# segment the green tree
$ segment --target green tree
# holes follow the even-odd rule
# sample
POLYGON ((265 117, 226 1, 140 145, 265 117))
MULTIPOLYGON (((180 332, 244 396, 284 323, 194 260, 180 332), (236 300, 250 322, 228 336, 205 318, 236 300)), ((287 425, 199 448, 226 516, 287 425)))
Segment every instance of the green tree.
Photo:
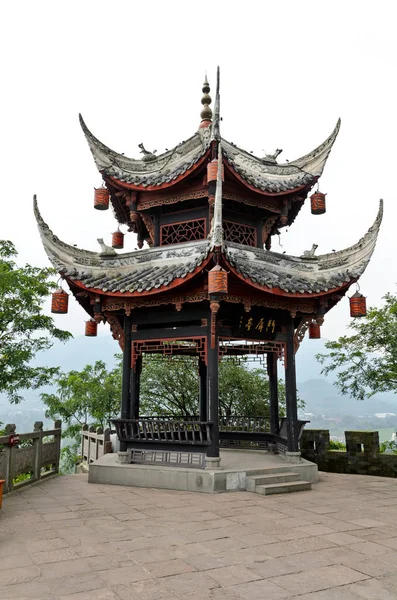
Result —
POLYGON ((55 270, 48 268, 43 269, 27 265, 19 268, 14 260, 17 255, 14 245, 9 241, 0 240, 0 392, 5 392, 12 403, 19 403, 23 398, 19 392, 24 389, 36 389, 49 383, 57 372, 57 367, 48 367, 32 366, 31 362, 38 352, 49 349, 55 339, 65 341, 70 338, 71 334, 56 327, 53 318, 43 314, 43 305, 55 285, 48 278, 55 274, 55 270))
POLYGON ((121 385, 121 368, 120 364, 109 372, 104 361, 96 361, 94 365, 88 365, 81 371, 71 371, 67 373, 58 373, 56 380, 56 387, 54 393, 42 393, 41 398, 46 406, 46 418, 61 419, 66 426, 63 428, 62 435, 65 444, 61 452, 61 473, 72 473, 81 459, 79 454, 82 426, 88 424, 104 427, 111 427, 110 419, 119 415, 120 409, 121 385))
POLYGON ((82 425, 89 423, 104 427, 110 426, 110 419, 118 415, 120 410, 121 384, 121 369, 119 365, 109 372, 104 361, 96 361, 94 365, 88 365, 81 371, 73 370, 67 373, 59 373, 56 379, 56 388, 54 392, 41 394, 41 398, 46 406, 46 418, 61 419, 67 426, 63 433, 64 438, 74 438, 79 437, 82 425))
MULTIPOLYGON (((198 359, 187 357, 167 358, 157 355, 145 355, 143 363, 140 386, 140 414, 155 415, 173 415, 190 416, 197 415, 199 410, 198 401, 199 392, 198 369, 198 359)), ((250 369, 247 360, 238 360, 224 358, 219 364, 219 399, 220 411, 223 415, 268 416, 269 412, 269 385, 265 368, 250 369)), ((280 416, 284 416, 285 408, 285 390, 284 383, 279 381, 279 392, 280 416)), ((303 403, 299 400, 299 406, 303 407, 303 403)))
POLYGON ((326 375, 335 371, 337 375, 336 385, 342 394, 350 396, 358 400, 363 400, 370 397, 379 392, 397 391, 397 295, 387 294, 383 297, 384 305, 379 308, 371 307, 368 311, 367 316, 352 321, 349 327, 355 333, 351 336, 343 336, 335 341, 329 341, 324 345, 330 352, 326 354, 318 354, 316 358, 324 365, 322 373, 326 375))
MULTIPOLYGON (((233 415, 256 416, 269 416, 269 383, 267 374, 265 368, 260 368, 250 369, 246 360, 239 361, 231 360, 226 358, 221 361, 219 367, 219 402, 221 414, 229 417, 233 415)), ((285 388, 284 384, 280 379, 279 384, 279 408, 280 416, 284 416, 285 410, 285 388)))
POLYGON ((184 357, 166 358, 160 355, 148 354, 144 356, 142 372, 140 379, 140 413, 147 415, 169 415, 192 416, 198 413, 199 382, 198 377, 198 360, 194 358, 184 357))

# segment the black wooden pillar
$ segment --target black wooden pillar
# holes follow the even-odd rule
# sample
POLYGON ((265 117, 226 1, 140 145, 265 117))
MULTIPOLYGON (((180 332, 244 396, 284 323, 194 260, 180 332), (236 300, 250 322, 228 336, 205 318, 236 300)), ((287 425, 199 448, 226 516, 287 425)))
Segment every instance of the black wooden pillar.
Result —
POLYGON ((134 419, 139 419, 139 411, 140 389, 140 377, 142 366, 142 356, 140 356, 136 359, 133 370, 131 368, 131 404, 129 418, 134 419))
POLYGON ((295 363, 294 336, 294 321, 291 316, 287 326, 285 365, 286 399, 287 434, 287 450, 290 452, 299 452, 299 447, 298 443, 297 408, 296 372, 295 363))
POLYGON ((207 366, 202 358, 199 358, 199 413, 199 417, 200 421, 208 421, 208 391, 207 370, 207 366))
POLYGON ((212 320, 210 333, 208 337, 208 370, 208 413, 209 419, 212 423, 211 434, 211 444, 207 449, 207 456, 212 457, 219 457, 219 403, 218 392, 219 388, 218 384, 219 368, 219 343, 216 322, 216 309, 213 311, 211 316, 212 320))
MULTIPOLYGON (((121 419, 129 419, 130 401, 130 380, 131 366, 132 334, 132 317, 125 315, 124 320, 124 348, 123 355, 122 378, 122 387, 121 410, 121 419)), ((126 447, 125 443, 121 442, 120 447, 120 451, 125 451, 126 447)))
POLYGON ((269 387, 270 428, 270 433, 277 435, 279 432, 279 413, 278 390, 277 361, 276 353, 269 352, 267 355, 267 369, 269 380, 269 387))

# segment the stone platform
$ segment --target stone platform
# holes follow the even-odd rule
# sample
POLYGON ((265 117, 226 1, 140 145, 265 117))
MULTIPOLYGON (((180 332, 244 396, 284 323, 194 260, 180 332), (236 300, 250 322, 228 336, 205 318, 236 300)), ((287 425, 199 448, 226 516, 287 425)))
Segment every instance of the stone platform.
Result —
POLYGON ((271 497, 245 492, 218 494, 197 494, 189 492, 88 484, 86 475, 72 475, 57 477, 11 493, 5 497, 0 515, 0 563, 2 600, 320 600, 397 600, 397 487, 395 479, 368 476, 319 473, 319 480, 310 491, 271 497))
POLYGON ((230 450, 222 449, 221 454, 221 468, 215 470, 158 465, 120 464, 117 454, 106 454, 89 466, 89 482, 93 483, 162 489, 210 493, 242 491, 246 489, 246 477, 260 475, 267 475, 292 471, 300 475, 300 479, 314 484, 318 479, 318 472, 317 465, 303 459, 299 462, 290 462, 287 457, 254 450, 230 450))

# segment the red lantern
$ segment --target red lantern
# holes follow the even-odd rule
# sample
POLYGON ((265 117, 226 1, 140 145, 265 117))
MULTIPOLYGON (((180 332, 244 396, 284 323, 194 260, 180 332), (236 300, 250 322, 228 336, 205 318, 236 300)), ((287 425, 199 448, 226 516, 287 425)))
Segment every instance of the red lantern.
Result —
POLYGON ((227 272, 221 266, 217 265, 209 271, 208 276, 208 291, 209 295, 215 295, 220 296, 228 294, 228 276, 227 272))
POLYGON ((51 312, 57 314, 67 314, 68 310, 68 306, 69 296, 62 288, 58 288, 55 292, 52 293, 51 312))
POLYGON ((85 336, 89 337, 93 337, 97 336, 97 325, 96 320, 92 319, 90 320, 85 322, 85 336))
POLYGON ((116 249, 122 249, 124 246, 124 235, 121 231, 117 230, 116 232, 112 233, 112 247, 116 249))
MULTIPOLYGON (((207 164, 207 183, 218 180, 217 179, 218 169, 218 159, 213 160, 207 164)), ((222 181, 224 181, 224 167, 222 163, 222 181)))
POLYGON ((313 322, 309 325, 309 339, 320 339, 321 337, 321 331, 319 323, 313 322))
POLYGON ((109 192, 106 188, 102 187, 103 188, 99 188, 95 189, 94 200, 94 207, 98 210, 107 210, 109 207, 109 200, 110 196, 109 192))
POLYGON ((362 294, 357 291, 349 300, 350 306, 350 317, 364 317, 367 315, 366 304, 366 298, 362 294))
POLYGON ((325 196, 327 195, 322 193, 318 191, 311 196, 311 210, 312 214, 316 215, 323 214, 326 212, 326 207, 325 196))

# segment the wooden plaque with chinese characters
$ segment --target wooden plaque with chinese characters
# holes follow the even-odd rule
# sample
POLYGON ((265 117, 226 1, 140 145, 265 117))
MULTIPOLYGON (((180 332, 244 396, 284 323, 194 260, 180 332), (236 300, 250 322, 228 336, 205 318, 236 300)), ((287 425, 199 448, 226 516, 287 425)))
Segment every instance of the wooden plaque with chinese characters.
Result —
POLYGON ((228 311, 220 315, 222 334, 227 334, 234 338, 246 339, 275 340, 277 333, 281 331, 280 314, 281 313, 264 308, 258 307, 253 307, 248 313, 241 308, 234 307, 235 311, 228 311))

